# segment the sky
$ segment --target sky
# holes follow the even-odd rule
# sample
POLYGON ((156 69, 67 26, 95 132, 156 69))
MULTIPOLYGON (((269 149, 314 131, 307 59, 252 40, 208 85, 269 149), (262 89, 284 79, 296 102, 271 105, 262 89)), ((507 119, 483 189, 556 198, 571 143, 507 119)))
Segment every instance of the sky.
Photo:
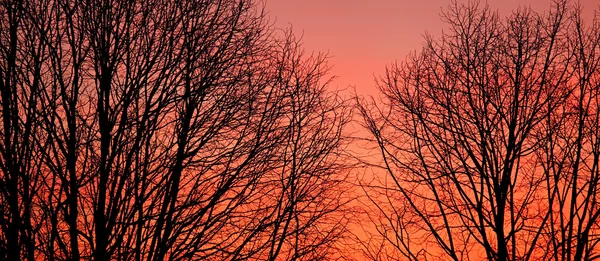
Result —
MULTIPOLYGON (((283 28, 291 26, 297 35, 301 35, 304 48, 309 51, 329 53, 329 65, 333 66, 331 75, 336 77, 332 84, 337 88, 355 87, 358 94, 376 95, 377 91, 374 82, 375 77, 384 73, 386 66, 404 59, 410 52, 421 48, 423 41, 423 35, 426 31, 438 37, 445 26, 440 17, 440 12, 450 4, 450 0, 267 0, 266 4, 270 17, 277 27, 283 28)), ((550 9, 551 0, 488 0, 487 2, 493 10, 497 10, 502 17, 509 15, 511 11, 521 6, 528 6, 539 13, 550 9)), ((592 17, 593 11, 599 4, 598 0, 580 0, 579 3, 584 6, 584 17, 592 17)), ((485 4, 486 0, 481 0, 480 4, 485 4)), ((458 0, 459 4, 467 0, 458 0)))
MULTIPOLYGON (((357 94, 377 96, 378 92, 373 78, 384 73, 386 66, 403 59, 411 52, 420 49, 423 43, 423 36, 426 32, 439 37, 443 29, 447 28, 440 16, 441 11, 450 4, 452 0, 266 0, 266 8, 276 27, 283 28, 292 26, 296 35, 301 35, 304 48, 308 51, 323 52, 330 54, 329 64, 333 67, 330 75, 338 77, 332 82, 332 87, 342 89, 353 87, 357 94)), ((492 10, 497 10, 501 17, 506 17, 519 7, 529 7, 539 13, 550 11, 552 0, 480 0, 480 4, 488 4, 492 10)), ((583 18, 589 21, 593 16, 594 10, 598 10, 600 0, 571 0, 571 3, 580 3, 583 7, 583 18)), ((362 143, 350 149, 362 158, 378 155, 377 151, 370 150, 362 143)), ((469 0, 456 0, 461 4, 469 0)), ((354 233, 362 233, 357 228, 354 233)))

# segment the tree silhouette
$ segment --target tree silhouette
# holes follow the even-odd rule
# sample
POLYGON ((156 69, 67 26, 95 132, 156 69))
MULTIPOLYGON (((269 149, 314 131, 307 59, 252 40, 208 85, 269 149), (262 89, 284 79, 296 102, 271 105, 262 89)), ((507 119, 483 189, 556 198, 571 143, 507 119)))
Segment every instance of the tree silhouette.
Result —
POLYGON ((342 187, 348 165, 342 152, 347 141, 342 131, 350 116, 347 103, 328 88, 326 60, 322 55, 305 55, 291 32, 280 33, 271 27, 259 3, 249 0, 162 1, 8 0, 0 3, 0 80, 2 121, 0 151, 0 260, 159 260, 334 259, 338 240, 346 230, 343 212, 346 201, 342 187))
POLYGON ((422 51, 412 55, 403 63, 390 67, 378 83, 384 98, 379 105, 362 101, 360 107, 365 125, 372 135, 382 156, 381 168, 389 178, 365 184, 364 188, 379 214, 376 218, 378 235, 385 245, 366 245, 365 252, 378 259, 439 260, 591 260, 599 258, 600 229, 598 219, 600 215, 598 166, 600 151, 598 102, 600 53, 600 23, 596 17, 589 26, 581 20, 581 7, 557 0, 549 13, 539 14, 527 8, 520 8, 505 18, 476 3, 460 4, 454 1, 442 15, 449 28, 440 38, 426 37, 422 51))

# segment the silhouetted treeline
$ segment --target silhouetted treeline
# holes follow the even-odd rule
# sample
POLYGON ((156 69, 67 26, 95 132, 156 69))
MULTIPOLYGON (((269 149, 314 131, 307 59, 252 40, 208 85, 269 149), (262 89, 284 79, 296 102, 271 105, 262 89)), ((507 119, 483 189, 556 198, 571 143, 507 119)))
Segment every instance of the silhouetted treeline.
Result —
POLYGON ((374 208, 372 213, 377 229, 371 235, 378 239, 377 244, 364 244, 364 253, 375 260, 600 260, 600 21, 597 15, 591 22, 582 19, 582 8, 574 1, 556 0, 547 13, 537 13, 523 6, 504 18, 484 4, 454 1, 441 15, 449 28, 439 37, 426 36, 422 50, 388 69, 377 83, 384 97, 378 104, 363 100, 360 106, 365 125, 371 133, 383 159, 379 166, 387 173, 388 181, 365 183, 365 189, 374 208))
POLYGON ((374 161, 375 155, 360 159, 366 168, 355 168, 357 146, 348 147, 352 105, 329 86, 328 67, 324 54, 306 55, 291 31, 275 29, 264 12, 264 3, 253 0, 30 0, 0 0, 0 260, 348 260, 352 258, 374 260, 600 260, 600 18, 584 22, 581 5, 565 0, 556 0, 545 14, 521 7, 505 18, 478 2, 452 3, 441 15, 449 27, 440 37, 426 36, 423 49, 390 68, 376 83, 383 95, 380 101, 357 98, 359 115, 381 160, 374 161), (349 173, 365 173, 360 187, 350 187, 349 173), (351 201, 362 191, 365 201, 351 201))
POLYGON ((327 85, 325 57, 319 55, 305 56, 292 34, 275 31, 266 18, 261 5, 252 0, 154 0, 132 1, 110 0, 8 0, 0 2, 0 93, 0 260, 276 260, 323 260, 335 256, 337 240, 345 230, 343 183, 347 162, 342 152, 346 142, 341 130, 350 118, 348 107, 327 85))

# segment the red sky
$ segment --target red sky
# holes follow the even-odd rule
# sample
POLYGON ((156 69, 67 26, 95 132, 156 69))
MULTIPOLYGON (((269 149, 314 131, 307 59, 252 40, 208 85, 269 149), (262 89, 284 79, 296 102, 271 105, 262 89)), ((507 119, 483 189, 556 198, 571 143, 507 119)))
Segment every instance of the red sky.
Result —
MULTIPOLYGON (((288 27, 291 23, 297 35, 303 35, 304 46, 307 51, 328 52, 332 58, 328 61, 333 65, 332 74, 338 77, 334 82, 334 87, 343 88, 355 85, 359 94, 376 94, 373 80, 375 75, 380 75, 384 72, 385 66, 397 60, 402 60, 410 51, 419 49, 423 41, 422 35, 425 31, 438 36, 445 25, 440 20, 439 12, 449 4, 451 0, 267 0, 267 7, 272 20, 276 20, 276 27, 288 27)), ((520 6, 530 6, 533 10, 541 12, 549 9, 552 0, 488 0, 489 7, 499 10, 501 16, 509 15, 512 10, 520 6)), ((598 0, 579 0, 584 7, 584 17, 592 17, 592 10, 597 9, 599 4, 598 0)), ((461 3, 468 0, 457 0, 461 3)), ((482 5, 487 2, 481 0, 482 5)))

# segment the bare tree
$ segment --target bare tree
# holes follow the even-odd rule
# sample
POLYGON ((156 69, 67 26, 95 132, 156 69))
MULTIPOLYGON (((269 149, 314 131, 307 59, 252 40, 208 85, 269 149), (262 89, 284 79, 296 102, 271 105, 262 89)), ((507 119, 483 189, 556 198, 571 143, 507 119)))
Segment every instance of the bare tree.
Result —
POLYGON ((2 120, 0 150, 0 259, 13 260, 25 259, 34 260, 35 248, 36 219, 38 214, 33 211, 35 198, 40 185, 42 168, 40 162, 35 160, 40 156, 40 149, 34 142, 40 128, 39 119, 36 110, 39 100, 37 94, 43 87, 43 72, 42 63, 46 49, 40 40, 40 36, 33 20, 41 17, 34 16, 28 11, 40 8, 41 4, 26 3, 22 1, 1 1, 0 6, 0 100, 1 107, 0 116, 2 120))
POLYGON ((422 51, 409 57, 405 62, 389 68, 378 84, 384 96, 380 107, 363 102, 360 108, 367 128, 373 136, 382 157, 381 168, 389 178, 364 185, 367 194, 381 216, 376 219, 379 238, 387 243, 382 246, 367 246, 368 252, 379 258, 419 260, 435 259, 542 260, 590 260, 598 257, 598 187, 597 112, 599 34, 597 18, 588 28, 582 20, 579 6, 571 7, 567 1, 556 1, 548 14, 538 14, 526 8, 520 8, 507 18, 501 18, 486 6, 481 9, 477 3, 458 4, 455 0, 443 14, 443 19, 451 28, 438 39, 428 36, 422 51))
POLYGON ((2 145, 0 258, 11 260, 29 259, 68 260, 183 260, 194 259, 227 260, 254 259, 285 260, 334 258, 338 239, 345 233, 343 183, 348 162, 342 152, 346 143, 344 128, 350 117, 347 104, 337 93, 328 89, 326 57, 319 55, 306 56, 291 33, 278 34, 266 19, 261 5, 251 0, 201 1, 117 1, 59 0, 19 1, 2 1, 1 77, 2 81, 2 145))

